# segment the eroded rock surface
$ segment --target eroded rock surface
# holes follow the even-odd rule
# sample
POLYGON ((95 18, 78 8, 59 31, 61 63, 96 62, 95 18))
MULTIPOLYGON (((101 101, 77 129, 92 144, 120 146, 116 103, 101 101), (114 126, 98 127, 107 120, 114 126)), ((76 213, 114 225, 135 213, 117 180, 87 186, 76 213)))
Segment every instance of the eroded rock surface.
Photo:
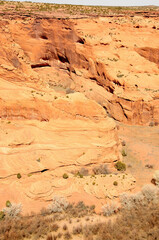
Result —
MULTIPOLYGON (((9 95, 14 101, 10 101, 11 107, 7 109, 1 120, 0 127, 0 156, 1 160, 0 177, 0 194, 2 197, 0 203, 1 208, 9 198, 12 202, 22 202, 25 213, 31 210, 39 211, 41 207, 47 205, 46 201, 50 201, 54 195, 62 195, 69 197, 83 189, 84 194, 88 192, 84 188, 84 184, 80 183, 73 178, 73 174, 84 168, 91 172, 92 168, 101 164, 107 164, 110 169, 114 171, 114 162, 121 159, 120 148, 120 143, 117 134, 116 122, 107 116, 104 109, 94 101, 87 99, 82 93, 73 93, 66 96, 60 96, 47 102, 35 100, 21 101, 21 104, 12 104, 18 100, 13 98, 14 94, 9 95), (63 179, 63 173, 72 174, 72 180, 63 179), (21 178, 16 175, 20 172, 21 178)), ((96 196, 93 192, 89 192, 87 197, 96 196)), ((22 89, 24 95, 27 90, 22 89)))
POLYGON ((52 19, 12 17, 12 19, 7 18, 0 18, 0 56, 0 149, 1 166, 0 171, 0 194, 3 198, 0 202, 1 208, 6 200, 22 202, 26 213, 28 209, 37 211, 49 201, 53 195, 59 193, 68 197, 75 196, 80 200, 82 192, 83 199, 99 198, 105 199, 106 194, 109 198, 118 197, 119 192, 132 190, 136 181, 131 176, 119 182, 118 188, 111 187, 118 176, 114 175, 111 181, 102 181, 102 177, 98 175, 96 183, 91 182, 88 176, 83 179, 74 178, 73 173, 83 167, 89 170, 93 167, 105 163, 113 170, 114 162, 121 159, 120 146, 115 122, 108 115, 117 120, 125 123, 147 125, 151 124, 158 125, 159 113, 159 97, 158 86, 159 82, 158 55, 158 43, 159 31, 153 26, 158 24, 158 18, 153 18, 151 22, 143 17, 100 18, 84 19, 52 19), (63 173, 71 174, 68 180, 63 179, 63 173), (22 178, 17 179, 17 173, 21 174, 22 178), (99 189, 96 184, 100 185, 99 189))
MULTIPOLYGON (((150 22, 147 18, 133 16, 135 17, 104 18, 84 19, 43 19, 29 18, 25 20, 20 18, 1 20, 1 36, 0 40, 1 44, 0 74, 2 78, 18 85, 29 86, 33 87, 32 94, 32 98, 38 98, 33 105, 33 109, 38 105, 44 105, 43 100, 43 93, 44 89, 51 93, 53 89, 64 94, 74 91, 79 91, 84 93, 87 97, 92 99, 104 106, 107 112, 115 119, 122 122, 132 124, 148 125, 152 122, 158 126, 159 99, 158 84, 159 84, 158 51, 158 39, 159 35, 158 26, 158 18, 153 18, 150 22), (34 90, 40 90, 39 96, 34 94, 34 90)), ((11 103, 4 107, 3 96, 1 100, 2 109, 0 115, 5 117, 9 108, 12 108, 11 103)), ((32 105, 32 101, 28 100, 28 104, 32 105)), ((22 95, 21 91, 18 95, 22 95)), ((36 119, 36 116, 31 117, 36 119)))

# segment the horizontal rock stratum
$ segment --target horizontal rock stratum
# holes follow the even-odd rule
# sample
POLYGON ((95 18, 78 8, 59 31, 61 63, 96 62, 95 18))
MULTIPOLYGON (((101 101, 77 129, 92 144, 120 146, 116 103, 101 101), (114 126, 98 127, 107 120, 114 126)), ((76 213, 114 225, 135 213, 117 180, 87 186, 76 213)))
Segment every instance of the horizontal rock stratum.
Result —
POLYGON ((63 98, 55 100, 52 103, 53 107, 44 109, 47 113, 40 111, 48 105, 37 104, 35 108, 27 105, 27 103, 16 111, 12 105, 12 112, 16 112, 16 120, 6 121, 1 120, 1 139, 0 143, 1 163, 0 178, 5 178, 18 173, 27 174, 45 170, 45 169, 52 170, 62 167, 69 166, 74 168, 75 166, 79 167, 102 163, 112 163, 120 158, 118 147, 119 143, 117 133, 116 125, 112 119, 107 117, 103 108, 91 100, 87 99, 79 93, 75 93, 69 98, 63 98), (33 116, 39 120, 48 119, 47 121, 25 120, 29 116, 33 116), (19 112, 19 121, 17 121, 18 117, 19 112))
POLYGON ((46 201, 50 201, 54 195, 63 195, 73 200, 86 200, 90 203, 96 203, 96 199, 104 201, 105 197, 109 198, 118 197, 121 192, 132 190, 135 184, 135 179, 130 175, 99 175, 93 180, 90 175, 80 179, 75 175, 82 168, 91 172, 93 168, 106 163, 110 170, 114 170, 114 162, 121 160, 120 143, 118 138, 116 124, 113 118, 124 123, 144 125, 154 124, 158 126, 159 112, 159 93, 158 88, 159 80, 158 43, 159 31, 152 26, 157 24, 157 19, 153 18, 151 23, 142 17, 134 17, 132 22, 132 17, 79 19, 58 19, 30 17, 25 19, 21 16, 6 16, 0 18, 0 120, 0 157, 1 161, 0 176, 0 196, 4 196, 0 200, 0 210, 4 205, 5 201, 20 202, 24 205, 24 212, 39 211, 42 206, 46 206, 46 201), (119 180, 118 189, 113 185, 113 181, 119 180), (64 173, 68 174, 68 179, 63 178, 64 173))
MULTIPOLYGON (((88 98, 93 99, 104 107, 111 117, 119 121, 130 124, 148 125, 153 122, 153 124, 158 125, 159 113, 159 93, 158 89, 159 81, 159 55, 158 39, 159 35, 158 20, 157 16, 150 20, 140 16, 107 18, 103 17, 88 19, 46 19, 29 17, 25 19, 14 16, 10 21, 6 16, 5 20, 1 18, 0 33, 1 53, 0 66, 0 77, 13 83, 17 86, 30 86, 33 88, 32 92, 35 99, 33 106, 38 105, 43 105, 44 97, 41 92, 39 96, 34 94, 34 90, 44 91, 45 88, 49 92, 53 90, 68 93, 74 91, 82 92, 88 98), (37 102, 37 96, 41 100, 37 102)), ((5 118, 7 111, 8 115, 12 104, 8 100, 8 105, 3 102, 3 96, 1 100, 2 109, 0 115, 5 118)), ((37 118, 34 113, 32 118, 37 118)), ((28 105, 32 103, 28 100, 28 105)), ((17 110, 15 108, 15 115, 17 110)))
MULTIPOLYGON (((83 188, 83 195, 88 194, 87 199, 91 199, 91 195, 95 197, 95 193, 84 189, 84 185, 79 184, 79 180, 75 182, 74 174, 82 168, 91 171, 93 167, 103 164, 107 164, 113 170, 114 162, 121 159, 120 148, 120 144, 117 133, 117 128, 114 120, 108 117, 104 109, 94 101, 85 97, 82 93, 74 93, 66 94, 45 88, 43 90, 36 90, 28 86, 26 81, 16 85, 17 84, 0 78, 1 90, 0 112, 1 116, 0 129, 0 157, 1 161, 0 176, 0 195, 4 197, 0 201, 0 207, 3 207, 8 198, 13 202, 21 202, 23 205, 24 212, 29 212, 30 210, 39 211, 41 207, 47 205, 45 201, 51 201, 52 197, 59 194, 69 197, 76 193, 80 194, 83 188), (70 180, 68 181, 62 178, 64 173, 70 174, 70 180), (19 172, 21 179, 17 178, 19 172)), ((126 189, 130 187, 131 180, 128 181, 126 189)), ((30 85, 36 87, 36 82, 30 85)), ((101 191, 102 196, 105 194, 101 191)))

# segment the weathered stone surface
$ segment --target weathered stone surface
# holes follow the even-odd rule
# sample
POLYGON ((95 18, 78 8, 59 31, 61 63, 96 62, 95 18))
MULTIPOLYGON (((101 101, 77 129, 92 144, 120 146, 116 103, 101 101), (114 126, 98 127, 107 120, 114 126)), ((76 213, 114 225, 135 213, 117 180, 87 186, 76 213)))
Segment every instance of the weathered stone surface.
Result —
MULTIPOLYGON (((114 17, 111 22, 109 18, 87 19, 72 20, 44 19, 29 18, 27 21, 16 19, 8 20, 1 19, 1 26, 0 30, 1 34, 0 41, 1 45, 0 74, 2 78, 17 85, 30 86, 35 90, 53 92, 49 90, 57 89, 64 93, 72 91, 81 91, 88 97, 96 101, 106 108, 110 115, 117 120, 131 124, 135 124, 148 125, 151 121, 158 125, 159 100, 158 87, 159 82, 158 55, 158 41, 159 33, 157 29, 153 29, 152 26, 157 24, 157 16, 149 24, 148 20, 141 17, 134 17, 133 21, 140 23, 141 28, 134 28, 131 18, 118 18, 114 17)), ((36 93, 32 95, 34 99, 34 103, 28 99, 28 103, 21 103, 24 117, 27 118, 23 105, 28 104, 32 105, 34 110, 39 105, 41 110, 39 116, 42 120, 44 113, 44 108, 50 111, 50 107, 41 102, 43 98, 41 92, 39 96, 36 93)), ((3 95, 1 98, 1 115, 5 117, 10 112, 11 104, 8 100, 8 105, 3 106, 3 95)), ((33 109, 32 118, 37 118, 37 115, 33 109)), ((18 115, 17 111, 15 108, 15 115, 18 115)), ((19 108, 17 101, 15 105, 19 108)))
MULTIPOLYGON (((113 170, 113 162, 121 159, 119 142, 115 123, 107 114, 119 121, 130 124, 152 125, 158 125, 159 113, 159 96, 158 87, 159 83, 158 54, 158 43, 159 31, 151 27, 159 21, 157 17, 150 21, 141 17, 134 17, 134 21, 141 23, 139 28, 135 28, 131 18, 124 17, 120 18, 115 18, 73 19, 55 19, 29 18, 25 20, 21 17, 12 17, 12 19, 0 19, 0 109, 0 159, 1 163, 0 174, 0 195, 4 195, 0 202, 0 208, 4 206, 6 200, 22 202, 25 212, 28 208, 36 211, 55 195, 59 193, 69 197, 82 193, 83 198, 99 197, 103 199, 106 193, 111 198, 118 195, 115 187, 110 191, 104 192, 100 177, 97 178, 97 185, 101 184, 100 191, 95 184, 86 186, 87 180, 74 179, 72 174, 68 180, 61 178, 65 172, 71 174, 83 167, 89 170, 94 166, 105 163, 113 170), (22 175, 21 179, 17 179, 17 173, 22 175)), ((125 185, 119 185, 121 191, 129 190, 134 187, 134 180, 130 175, 125 185)), ((108 186, 112 184, 109 180, 108 186)))
POLYGON ((0 141, 0 160, 1 164, 0 173, 0 194, 2 197, 0 203, 1 208, 7 199, 13 202, 21 202, 25 213, 31 210, 39 211, 42 206, 46 206, 46 201, 50 201, 54 195, 62 194, 68 197, 83 188, 81 185, 68 182, 63 179, 63 174, 66 173, 76 172, 83 167, 90 171, 93 166, 97 166, 101 164, 108 164, 109 168, 113 169, 114 161, 121 159, 120 146, 115 122, 107 116, 105 110, 98 104, 94 101, 87 98, 81 93, 73 93, 66 95, 58 93, 55 96, 55 91, 46 92, 36 98, 34 98, 29 87, 20 86, 16 88, 13 83, 9 83, 8 81, 2 80, 1 95, 4 99, 1 102, 0 141), (16 177, 19 172, 23 176, 19 179, 16 177), (6 95, 7 89, 9 94, 6 95))

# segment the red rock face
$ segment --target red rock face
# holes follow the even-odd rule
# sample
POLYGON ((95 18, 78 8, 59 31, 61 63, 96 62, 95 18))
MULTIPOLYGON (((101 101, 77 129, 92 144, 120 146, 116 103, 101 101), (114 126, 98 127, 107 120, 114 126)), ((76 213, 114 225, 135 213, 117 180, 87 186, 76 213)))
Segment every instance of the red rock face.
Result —
MULTIPOLYGON (((53 195, 61 193, 65 197, 83 194, 83 198, 91 198, 99 195, 99 189, 90 188, 78 181, 74 181, 73 173, 83 167, 91 171, 93 167, 102 164, 107 164, 111 170, 114 170, 114 162, 121 159, 120 146, 115 122, 112 118, 125 123, 146 125, 159 123, 159 94, 158 90, 159 82, 158 58, 157 53, 159 32, 151 26, 158 22, 154 18, 151 24, 141 17, 133 19, 141 24, 142 28, 135 28, 131 18, 112 18, 76 19, 49 19, 13 17, 12 19, 0 19, 0 108, 1 128, 0 149, 1 161, 0 178, 4 180, 0 182, 0 195, 5 196, 0 202, 0 209, 4 204, 4 200, 18 201, 24 203, 26 213, 28 209, 37 211, 46 204, 45 201, 50 201, 53 195), (68 183, 62 177, 65 172, 71 174, 68 183), (21 173, 22 179, 17 179, 17 173, 21 173)), ((133 189, 135 180, 129 177, 123 188, 118 188, 119 192, 133 189)), ((103 187, 100 191, 101 200, 105 198, 103 187)), ((103 180, 99 178, 99 184, 103 180)), ((107 194, 113 196, 113 192, 107 194)), ((88 183, 86 178, 84 183, 88 183)), ((117 191, 114 196, 118 196, 117 191)))
POLYGON ((158 66, 159 64, 159 49, 157 48, 152 48, 147 47, 143 48, 136 49, 136 50, 140 55, 148 60, 157 64, 158 66))
MULTIPOLYGON (((84 94, 75 92, 75 83, 70 75, 75 73, 75 68, 88 69, 89 64, 83 50, 76 50, 76 44, 83 45, 82 39, 76 33, 71 22, 55 20, 38 20, 32 19, 25 21, 21 19, 16 20, 6 21, 1 20, 1 35, 0 39, 1 45, 0 72, 0 90, 1 94, 0 101, 0 153, 1 159, 0 180, 0 195, 4 197, 0 199, 0 210, 4 207, 5 202, 8 198, 12 202, 21 202, 23 205, 23 212, 25 213, 31 210, 39 211, 42 206, 47 206, 46 201, 50 201, 54 195, 62 194, 67 197, 71 196, 75 193, 83 191, 83 196, 85 196, 84 184, 82 185, 74 180, 74 173, 83 168, 87 169, 91 172, 92 167, 102 164, 107 164, 109 168, 114 170, 114 162, 121 159, 120 148, 120 143, 118 138, 116 124, 112 119, 108 117, 104 109, 95 101, 84 96, 84 94), (62 177, 65 172, 70 175, 70 179, 67 183, 62 177), (16 178, 18 173, 23 177, 20 179, 16 178)), ((92 198, 93 194, 87 190, 88 197, 92 198)))
MULTIPOLYGON (((141 27, 135 29, 130 18, 123 18, 115 19, 110 23, 110 19, 105 18, 80 20, 37 19, 31 18, 25 21, 21 19, 1 20, 1 36, 0 40, 2 48, 1 49, 0 69, 1 77, 7 80, 21 84, 24 82, 33 82, 44 86, 48 85, 65 87, 70 89, 70 91, 78 91, 82 92, 88 97, 100 103, 113 118, 119 121, 131 124, 149 125, 151 121, 158 126, 159 99, 158 92, 159 75, 158 62, 158 55, 157 41, 159 33, 157 29, 153 29, 151 25, 157 23, 157 19, 150 23, 142 17, 134 17, 134 21, 139 22, 141 27)), ((2 117, 6 115, 5 111, 10 112, 9 107, 2 107, 1 113, 2 117)), ((36 108, 37 102, 32 105, 36 108)))

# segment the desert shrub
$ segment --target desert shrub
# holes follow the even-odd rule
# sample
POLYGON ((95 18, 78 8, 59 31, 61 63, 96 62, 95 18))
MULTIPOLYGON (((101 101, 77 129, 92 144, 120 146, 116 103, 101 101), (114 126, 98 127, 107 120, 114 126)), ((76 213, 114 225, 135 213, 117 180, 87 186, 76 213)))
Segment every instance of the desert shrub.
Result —
POLYGON ((71 217, 76 217, 80 218, 86 216, 92 215, 94 212, 95 206, 93 206, 95 205, 87 206, 81 201, 76 204, 69 204, 69 205, 65 212, 71 217))
POLYGON ((96 205, 91 205, 90 208, 90 210, 93 210, 94 212, 95 206, 96 205))
POLYGON ((129 210, 134 208, 135 209, 139 207, 139 206, 142 207, 150 203, 154 203, 159 201, 159 189, 153 185, 151 184, 150 184, 143 186, 143 188, 138 192, 133 194, 123 193, 120 196, 120 200, 122 208, 128 209, 129 210))
POLYGON ((134 209, 136 206, 136 204, 138 208, 139 205, 143 205, 144 203, 144 196, 142 192, 140 191, 136 193, 130 195, 131 200, 133 203, 134 209))
POLYGON ((139 205, 143 205, 144 203, 144 197, 142 193, 140 192, 138 192, 134 194, 122 193, 120 196, 120 200, 122 208, 125 209, 130 210, 130 209, 138 207, 139 205))
POLYGON ((6 207, 11 207, 12 204, 11 203, 8 199, 6 202, 6 207))
POLYGON ((125 171, 126 169, 126 164, 120 161, 119 161, 115 164, 115 168, 119 171, 125 171))
POLYGON ((152 169, 153 169, 153 165, 149 164, 147 164, 146 163, 145 168, 152 169))
POLYGON ((88 221, 91 219, 88 217, 86 217, 85 220, 88 221))
POLYGON ((56 232, 59 228, 59 226, 55 223, 54 223, 51 228, 53 229, 51 230, 56 232))
POLYGON ((154 122, 150 122, 149 125, 151 127, 155 126, 154 122))
MULTIPOLYGON (((100 223, 96 237, 92 238, 95 240, 127 240, 139 240, 143 239, 148 240, 153 240, 158 239, 159 230, 159 210, 158 205, 154 205, 150 204, 142 207, 143 208, 139 207, 130 211, 126 210, 122 211, 120 215, 117 220, 112 222, 100 223)), ((91 233, 91 228, 89 228, 89 236, 95 236, 93 235, 95 234, 91 233)))
POLYGON ((14 218, 18 216, 18 214, 19 216, 22 210, 22 206, 21 203, 17 204, 13 203, 8 207, 4 208, 3 211, 5 215, 5 218, 14 218))
POLYGON ((18 180, 19 179, 22 177, 20 173, 18 173, 17 176, 18 180))
POLYGON ((145 200, 149 202, 156 201, 158 197, 159 189, 155 186, 151 184, 146 184, 148 185, 144 185, 141 190, 141 191, 145 198, 145 200))
POLYGON ((131 209, 132 207, 132 202, 130 196, 130 194, 123 192, 125 193, 120 194, 120 196, 119 196, 122 208, 124 208, 131 209))
POLYGON ((92 239, 90 237, 98 234, 99 230, 99 229, 101 226, 101 224, 97 223, 95 224, 87 225, 84 227, 83 228, 83 233, 86 238, 83 239, 92 239))
POLYGON ((31 177, 33 175, 30 173, 26 175, 29 177, 31 177))
POLYGON ((83 178, 83 174, 82 173, 81 174, 79 170, 78 172, 76 172, 74 176, 76 177, 83 178))
POLYGON ((153 176, 153 179, 152 179, 155 185, 159 186, 159 170, 155 171, 155 172, 153 176))
POLYGON ((45 216, 49 214, 49 213, 48 209, 43 207, 40 211, 40 214, 43 216, 45 216))
POLYGON ((66 210, 69 204, 67 200, 63 197, 58 196, 54 196, 52 202, 48 207, 48 211, 51 213, 61 212, 65 210, 65 208, 66 210))
POLYGON ((4 219, 5 215, 4 211, 0 211, 0 220, 4 219))
POLYGON ((65 179, 69 178, 68 174, 66 173, 64 173, 63 176, 64 180, 65 179))
POLYGON ((127 154, 125 150, 123 148, 122 153, 123 158, 124 157, 128 155, 127 154))
POLYGON ((42 4, 40 4, 39 7, 39 11, 51 11, 52 9, 50 4, 46 3, 42 4))
POLYGON ((67 231, 64 235, 64 239, 68 240, 72 238, 71 234, 68 232, 67 231))
POLYGON ((57 238, 61 238, 63 234, 60 232, 57 234, 57 238))
POLYGON ((63 225, 63 229, 65 232, 68 228, 66 224, 63 225))
POLYGON ((122 146, 126 146, 126 141, 123 140, 121 143, 122 146))
POLYGON ((110 172, 108 168, 107 164, 102 164, 99 166, 97 166, 93 168, 93 172, 95 175, 102 174, 110 174, 110 172))
POLYGON ((72 233, 75 235, 81 234, 82 232, 82 226, 80 225, 76 226, 74 226, 73 229, 72 233))
POLYGON ((106 204, 102 206, 102 212, 104 216, 110 216, 118 212, 118 211, 120 207, 119 208, 119 203, 115 201, 113 201, 111 202, 106 204))
POLYGON ((54 240, 55 238, 51 235, 53 234, 49 234, 46 239, 47 240, 54 240))
POLYGON ((89 207, 85 205, 83 201, 79 201, 76 206, 76 208, 81 209, 87 209, 89 207))
POLYGON ((118 186, 118 182, 116 181, 114 181, 113 184, 114 186, 118 186))
MULTIPOLYGON (((0 225, 0 240, 12 240, 29 239, 33 239, 37 240, 41 239, 45 239, 46 236, 50 236, 47 234, 51 233, 54 228, 53 218, 49 216, 41 216, 39 213, 38 215, 32 214, 33 215, 24 216, 20 215, 15 221, 15 218, 4 218, 0 225)), ((56 236, 52 235, 53 239, 57 239, 58 233, 56 236)), ((55 228, 57 228, 56 225, 55 228)))
MULTIPOLYGON (((82 230, 80 226, 78 226, 74 233, 77 234, 82 234, 81 239, 90 240, 153 240, 157 240, 159 235, 159 210, 158 203, 153 201, 151 202, 145 201, 143 205, 133 204, 137 207, 134 207, 128 210, 127 208, 120 208, 120 213, 118 216, 117 221, 107 221, 99 223, 95 222, 88 225, 82 226, 82 230)), ((69 213, 67 214, 61 214, 57 213, 53 215, 46 215, 44 216, 40 214, 36 215, 26 216, 19 216, 15 222, 15 218, 3 219, 0 223, 0 240, 12 240, 29 239, 33 239, 37 240, 40 239, 53 240, 62 238, 67 239, 71 239, 71 233, 68 234, 68 230, 64 231, 62 235, 60 232, 55 235, 50 234, 54 228, 56 223, 53 221, 58 221, 58 216, 70 217, 69 213)), ((81 208, 88 215, 90 207, 86 206, 82 203, 79 203, 77 209, 75 205, 70 205, 70 209, 76 209, 78 214, 81 208)), ((138 192, 131 197, 139 203, 146 199, 142 192, 138 192)), ((119 207, 112 208, 117 210, 110 211, 114 213, 119 210, 119 207)))
POLYGON ((121 78, 125 75, 121 74, 117 74, 118 79, 119 78, 121 78))

